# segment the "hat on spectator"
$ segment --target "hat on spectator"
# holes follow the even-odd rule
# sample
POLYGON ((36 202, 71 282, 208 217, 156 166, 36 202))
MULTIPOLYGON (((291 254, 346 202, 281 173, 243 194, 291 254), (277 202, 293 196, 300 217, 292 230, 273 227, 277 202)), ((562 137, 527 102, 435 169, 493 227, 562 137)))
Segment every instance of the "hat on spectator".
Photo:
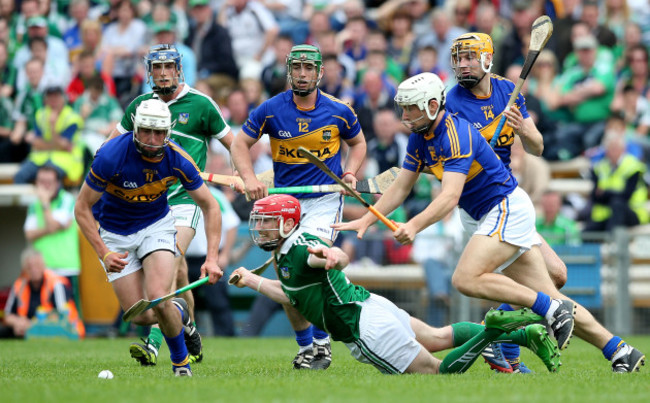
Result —
POLYGON ((44 17, 40 16, 34 16, 27 19, 26 24, 27 27, 47 27, 48 25, 47 21, 44 17))
POLYGON ((200 6, 204 6, 209 5, 209 0, 189 0, 189 6, 191 7, 200 6))
POLYGON ((55 84, 51 84, 46 87, 44 91, 45 95, 58 94, 64 94, 64 91, 62 86, 55 84))
POLYGON ((512 4, 513 10, 518 11, 522 11, 526 10, 531 9, 532 4, 532 0, 513 0, 512 4))
POLYGON ((593 35, 589 34, 588 35, 584 35, 577 38, 573 41, 573 46, 575 50, 594 49, 598 47, 598 41, 593 35))
POLYGON ((168 21, 164 22, 154 23, 151 28, 154 34, 157 34, 161 32, 176 32, 172 23, 168 21))

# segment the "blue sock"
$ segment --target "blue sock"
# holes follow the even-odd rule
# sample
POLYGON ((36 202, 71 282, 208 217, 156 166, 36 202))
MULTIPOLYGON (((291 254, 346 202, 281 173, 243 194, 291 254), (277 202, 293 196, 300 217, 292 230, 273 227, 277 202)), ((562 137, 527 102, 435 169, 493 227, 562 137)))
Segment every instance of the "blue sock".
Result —
POLYGON ((299 331, 295 331, 296 336, 296 340, 298 344, 301 348, 304 347, 309 346, 313 344, 313 327, 311 324, 309 327, 303 330, 299 331))
POLYGON ((180 332, 177 336, 173 337, 169 337, 165 335, 165 339, 167 344, 170 351, 170 356, 173 367, 185 367, 190 368, 189 361, 189 356, 185 342, 184 334, 184 330, 185 329, 181 328, 180 332))
POLYGON ((551 304, 551 297, 542 292, 538 292, 536 300, 531 308, 533 312, 541 316, 545 316, 549 309, 551 304))
POLYGON ((613 356, 618 349, 626 344, 620 337, 616 336, 615 336, 610 339, 602 350, 604 356, 607 360, 611 360, 613 356))
MULTIPOLYGON (((509 360, 514 360, 520 357, 520 349, 519 345, 511 343, 500 343, 501 349, 505 358, 509 360)), ((503 303, 497 308, 504 311, 515 311, 509 304, 503 303)))
POLYGON ((329 336, 330 335, 326 332, 317 327, 312 325, 313 331, 313 339, 316 340, 320 340, 327 339, 329 336))

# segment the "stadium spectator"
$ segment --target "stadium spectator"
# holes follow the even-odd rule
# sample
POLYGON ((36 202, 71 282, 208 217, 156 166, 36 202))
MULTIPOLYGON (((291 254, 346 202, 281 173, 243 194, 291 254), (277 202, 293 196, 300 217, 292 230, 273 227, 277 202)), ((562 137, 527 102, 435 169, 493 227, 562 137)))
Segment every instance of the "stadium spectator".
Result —
POLYGON ((86 91, 90 81, 96 77, 103 81, 104 85, 103 87, 109 96, 116 97, 116 91, 115 84, 112 77, 108 74, 97 69, 97 62, 96 57, 91 51, 83 50, 78 56, 74 64, 75 76, 71 81, 66 90, 68 101, 72 104, 86 91))
POLYGON ((356 84, 357 72, 356 63, 352 58, 343 52, 341 43, 338 42, 337 37, 337 33, 333 31, 328 31, 321 34, 319 38, 320 48, 323 55, 337 55, 337 59, 343 68, 343 72, 346 79, 352 84, 356 84))
POLYGON ((308 26, 308 35, 306 39, 305 37, 304 43, 319 47, 324 51, 321 42, 321 36, 326 33, 332 31, 332 27, 329 14, 321 10, 315 10, 312 14, 309 19, 308 26))
POLYGON ((265 64, 261 74, 261 79, 264 85, 264 88, 269 97, 275 96, 275 95, 286 90, 286 77, 287 71, 286 62, 286 58, 294 44, 294 43, 290 36, 286 35, 278 35, 275 40, 273 46, 274 57, 272 61, 265 64))
POLYGON ((103 54, 109 55, 113 63, 103 65, 101 69, 111 75, 115 83, 117 96, 122 107, 126 107, 137 94, 143 77, 134 77, 141 58, 139 51, 145 44, 146 25, 137 16, 135 5, 129 0, 122 0, 117 6, 118 20, 107 25, 103 34, 100 49, 103 54))
POLYGON ((324 73, 320 83, 319 88, 325 92, 339 99, 343 102, 352 105, 354 101, 354 88, 351 82, 346 78, 343 66, 340 64, 339 60, 335 54, 323 54, 323 63, 324 73))
POLYGON ((441 7, 433 10, 430 17, 430 29, 427 33, 416 38, 415 48, 418 50, 423 47, 428 46, 432 46, 438 51, 438 61, 440 68, 444 71, 451 71, 451 67, 450 63, 451 57, 451 49, 454 39, 466 32, 463 28, 453 26, 449 13, 441 7))
POLYGON ((376 112, 382 109, 393 109, 394 104, 393 100, 395 93, 395 87, 384 78, 385 73, 379 70, 369 69, 364 75, 363 81, 360 88, 355 97, 354 106, 358 119, 367 141, 372 140, 375 136, 373 124, 373 118, 376 112))
POLYGON ((305 43, 309 32, 309 24, 304 18, 304 4, 307 2, 303 0, 258 0, 258 2, 265 6, 273 15, 279 26, 279 35, 289 35, 292 39, 292 43, 305 43))
POLYGON ((540 206, 541 211, 536 220, 536 230, 551 246, 560 245, 577 245, 581 243, 581 238, 577 223, 572 219, 562 213, 562 205, 563 203, 561 194, 555 191, 548 190, 542 196, 540 206))
POLYGON ((542 15, 542 1, 538 0, 512 0, 512 6, 513 14, 511 19, 512 25, 509 30, 504 35, 499 47, 494 50, 494 63, 493 72, 500 75, 504 75, 507 68, 512 64, 518 60, 524 60, 526 44, 525 40, 529 37, 533 21, 537 18, 542 15))
POLYGON ((43 90, 45 89, 46 83, 43 77, 44 73, 44 62, 40 59, 33 58, 26 63, 25 68, 28 81, 26 86, 18 89, 15 105, 12 116, 14 122, 14 126, 10 138, 11 143, 15 146, 16 153, 13 154, 15 162, 22 162, 29 151, 29 146, 27 142, 27 138, 32 138, 35 127, 35 115, 37 110, 43 106, 43 90))
POLYGON ((85 335, 85 327, 79 316, 69 288, 69 284, 66 278, 62 277, 47 269, 41 253, 34 249, 28 248, 21 253, 21 273, 18 279, 14 282, 5 308, 4 319, 4 325, 0 327, 0 338, 24 338, 34 323, 33 318, 41 313, 47 315, 55 310, 60 315, 66 317, 74 332, 82 339, 85 335))
MULTIPOLYGON (((30 35, 29 32, 29 20, 34 17, 44 16, 40 8, 39 0, 22 0, 20 3, 20 12, 12 21, 12 29, 15 33, 15 38, 19 45, 24 45, 30 35)), ((57 29, 56 25, 52 24, 44 18, 43 19, 48 32, 59 39, 61 35, 57 29)))
MULTIPOLYGON (((49 85, 57 84, 65 87, 69 84, 71 77, 70 67, 67 58, 54 58, 48 57, 48 42, 42 37, 29 38, 28 46, 32 57, 40 59, 44 61, 44 78, 49 85)), ((27 80, 24 68, 20 68, 17 75, 16 84, 18 88, 22 88, 25 84, 27 80)))
POLYGON ((31 145, 31 150, 26 160, 20 167, 14 178, 14 183, 29 183, 34 181, 39 167, 49 162, 60 170, 61 177, 73 184, 79 183, 83 172, 83 150, 80 137, 83 121, 66 102, 63 89, 57 86, 46 87, 44 106, 36 111, 35 117, 34 136, 30 136, 27 140, 31 145))
POLYGON ((17 70, 10 61, 9 56, 9 51, 7 43, 1 40, 0 41, 0 97, 13 99, 16 88, 16 80, 17 70))
POLYGON ((368 52, 366 42, 369 31, 366 20, 363 16, 359 16, 347 20, 345 24, 345 28, 338 33, 336 41, 342 44, 342 51, 355 62, 356 68, 357 70, 362 68, 368 52))
POLYGON ((82 139, 87 151, 85 156, 90 156, 94 155, 96 151, 106 140, 108 136, 121 119, 123 114, 123 111, 117 99, 105 90, 105 82, 100 76, 94 76, 87 80, 87 89, 76 100, 73 105, 74 111, 81 116, 84 122, 82 134, 82 139))
POLYGON ((207 0, 190 0, 189 4, 191 20, 189 34, 185 41, 186 45, 192 48, 197 59, 197 79, 205 79, 212 76, 215 80, 221 77, 227 77, 229 81, 237 80, 239 75, 238 67, 235 62, 231 37, 227 29, 217 23, 207 0))
MULTIPOLYGON (((49 33, 48 24, 45 18, 40 16, 35 16, 28 19, 26 23, 27 27, 27 36, 23 42, 23 45, 17 50, 13 60, 13 65, 18 69, 25 65, 28 60, 33 57, 29 47, 29 40, 37 37, 46 39, 47 45, 47 53, 44 61, 46 65, 53 62, 57 63, 62 62, 69 63, 69 52, 63 40, 50 34, 49 33)), ((69 83, 65 79, 69 80, 70 76, 66 77, 54 77, 59 79, 58 85, 66 85, 69 83)))
POLYGON ((98 21, 90 20, 86 20, 82 22, 80 29, 81 31, 81 48, 79 54, 71 61, 75 63, 77 56, 83 52, 88 52, 94 55, 96 59, 96 66, 98 70, 106 71, 102 68, 104 64, 109 68, 113 62, 113 58, 112 54, 101 51, 102 35, 102 26, 98 21))
POLYGON ((227 29, 231 39, 234 58, 239 69, 252 64, 262 65, 273 58, 271 49, 280 29, 273 15, 266 6, 259 2, 248 0, 230 0, 223 2, 222 6, 218 13, 218 22, 227 29))
POLYGON ((79 307, 80 300, 78 276, 81 268, 77 227, 74 218, 74 208, 75 196, 63 189, 59 169, 47 164, 39 167, 36 175, 35 186, 36 198, 28 207, 26 220, 23 227, 26 239, 43 257, 46 267, 58 275, 67 278, 71 286, 75 302, 79 307))
POLYGON ((396 62, 401 67, 402 71, 406 70, 410 64, 415 52, 414 46, 416 38, 412 30, 412 19, 411 15, 407 9, 398 9, 393 14, 389 21, 388 32, 388 43, 386 51, 389 57, 396 62))
POLYGON ((82 43, 81 28, 82 24, 88 17, 88 12, 90 8, 90 4, 88 0, 70 0, 69 12, 71 20, 70 27, 63 33, 63 39, 69 51, 69 60, 75 60, 76 56, 82 49, 82 43))
POLYGON ((598 43, 596 38, 589 34, 575 39, 574 44, 578 58, 578 65, 565 70, 560 76, 560 91, 552 102, 555 108, 564 108, 570 112, 570 121, 559 126, 554 141, 547 146, 554 149, 546 154, 547 158, 558 159, 564 159, 577 156, 589 148, 598 145, 602 138, 605 125, 605 120, 609 114, 609 108, 614 95, 615 83, 615 77, 612 65, 605 64, 596 58, 598 43))
POLYGON ((370 158, 376 162, 377 173, 383 172, 393 167, 399 167, 405 158, 406 152, 406 146, 408 142, 408 137, 403 133, 402 126, 397 117, 393 109, 380 109, 374 114, 373 121, 373 127, 375 135, 373 139, 368 141, 368 147, 367 158, 370 158))
POLYGON ((438 53, 435 47, 431 46, 423 46, 418 49, 415 63, 412 63, 410 69, 409 74, 413 75, 425 72, 430 72, 436 74, 446 83, 450 80, 453 80, 453 77, 449 77, 447 73, 441 69, 438 60, 438 53))
POLYGON ((590 200, 591 212, 583 231, 611 231, 617 227, 627 227, 649 223, 649 214, 645 205, 648 200, 648 190, 643 178, 647 166, 636 157, 626 151, 624 133, 609 130, 602 143, 605 150, 605 157, 592 166, 590 177, 593 184, 590 200))
POLYGON ((580 20, 588 25, 591 33, 598 41, 598 43, 609 48, 613 48, 617 42, 617 36, 608 28, 602 22, 600 14, 600 6, 598 0, 583 0, 580 20))

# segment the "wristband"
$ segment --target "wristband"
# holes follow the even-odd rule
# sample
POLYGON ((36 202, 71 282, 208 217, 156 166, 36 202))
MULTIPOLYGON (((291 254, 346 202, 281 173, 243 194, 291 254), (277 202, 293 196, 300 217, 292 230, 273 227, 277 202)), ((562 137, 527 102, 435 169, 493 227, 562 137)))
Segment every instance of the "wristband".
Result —
POLYGON ((259 294, 261 286, 265 278, 262 277, 258 284, 258 285, 256 290, 259 294))
POLYGON ((355 176, 355 174, 351 171, 347 171, 343 173, 341 177, 342 178, 343 178, 347 175, 351 175, 355 176))
POLYGON ((106 257, 107 257, 111 254, 117 253, 113 251, 110 251, 106 253, 102 259, 102 261, 105 265, 105 261, 106 257))

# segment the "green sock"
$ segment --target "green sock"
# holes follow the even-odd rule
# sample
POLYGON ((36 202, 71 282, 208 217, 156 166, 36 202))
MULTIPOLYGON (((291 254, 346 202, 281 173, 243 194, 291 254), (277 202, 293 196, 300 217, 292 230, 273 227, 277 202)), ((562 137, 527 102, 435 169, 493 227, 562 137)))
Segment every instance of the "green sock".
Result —
POLYGON ((527 336, 525 331, 525 327, 520 329, 516 330, 509 333, 504 333, 496 339, 496 341, 516 344, 520 346, 527 346, 527 336))
POLYGON ((462 373, 466 371, 480 355, 480 354, 487 345, 497 339, 503 332, 497 329, 486 328, 484 331, 478 333, 467 342, 451 351, 443 360, 440 366, 440 373, 462 373))
POLYGON ((148 338, 148 343, 152 344, 157 350, 159 350, 162 344, 163 339, 163 335, 159 327, 152 327, 148 338))
POLYGON ((485 326, 476 323, 470 322, 461 322, 457 323, 451 324, 453 335, 453 346, 456 347, 461 346, 471 339, 476 335, 484 330, 485 326))

